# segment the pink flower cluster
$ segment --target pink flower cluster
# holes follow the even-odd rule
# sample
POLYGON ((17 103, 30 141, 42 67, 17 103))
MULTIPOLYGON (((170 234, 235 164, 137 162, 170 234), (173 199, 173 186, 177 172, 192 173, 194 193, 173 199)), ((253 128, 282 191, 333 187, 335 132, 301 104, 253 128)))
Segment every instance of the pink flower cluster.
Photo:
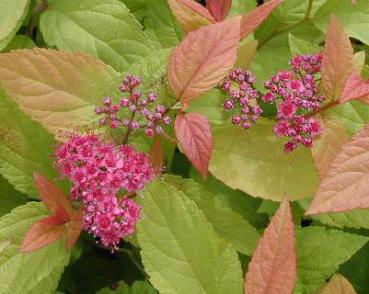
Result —
POLYGON ((171 121, 170 117, 166 115, 167 111, 166 107, 163 105, 152 105, 158 100, 158 95, 152 92, 147 95, 147 97, 143 98, 143 94, 138 88, 142 81, 140 77, 127 74, 119 88, 121 92, 127 94, 127 96, 122 97, 118 103, 114 103, 110 97, 103 98, 103 106, 95 109, 96 114, 102 114, 105 116, 100 121, 100 125, 105 125, 108 123, 111 128, 115 129, 119 127, 124 127, 133 130, 145 129, 145 134, 149 137, 153 137, 154 135, 163 133, 163 125, 169 125, 171 121), (121 118, 118 114, 121 109, 127 109, 131 113, 130 118, 121 118))
POLYGON ((154 172, 147 155, 136 151, 132 147, 123 145, 117 147, 113 144, 103 142, 95 135, 87 135, 83 136, 72 136, 69 141, 59 146, 56 151, 56 165, 61 175, 71 180, 73 184, 70 195, 72 200, 81 200, 85 209, 84 222, 85 229, 96 237, 98 237, 103 245, 115 248, 121 239, 132 234, 140 215, 140 207, 131 199, 119 196, 124 192, 134 192, 140 190, 153 179, 154 172))
POLYGON ((232 116, 231 120, 234 125, 239 125, 245 129, 249 129, 252 123, 255 123, 263 112, 257 101, 259 94, 254 85, 256 81, 255 77, 251 72, 240 69, 234 69, 229 75, 221 84, 221 88, 228 94, 228 98, 224 103, 224 109, 227 111, 236 110, 240 111, 232 116))
POLYGON ((309 148, 313 146, 313 139, 321 133, 322 129, 320 122, 316 119, 305 114, 309 111, 317 111, 325 100, 324 96, 319 95, 317 76, 320 71, 322 58, 321 54, 313 55, 301 55, 294 57, 291 61, 291 70, 279 72, 266 82, 264 86, 268 90, 262 98, 264 102, 272 103, 278 99, 280 100, 277 106, 277 122, 274 128, 274 133, 278 136, 286 136, 291 139, 285 145, 285 152, 290 152, 297 148, 299 143, 309 148))

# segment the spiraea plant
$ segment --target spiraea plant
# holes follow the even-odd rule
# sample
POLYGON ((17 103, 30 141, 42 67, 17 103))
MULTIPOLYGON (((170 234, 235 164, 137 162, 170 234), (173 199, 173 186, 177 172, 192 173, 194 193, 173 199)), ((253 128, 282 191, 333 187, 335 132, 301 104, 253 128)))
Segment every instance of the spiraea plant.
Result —
POLYGON ((0 293, 132 293, 259 294, 368 293, 369 235, 369 71, 367 55, 369 51, 369 2, 342 0, 205 0, 0 0, 0 293))

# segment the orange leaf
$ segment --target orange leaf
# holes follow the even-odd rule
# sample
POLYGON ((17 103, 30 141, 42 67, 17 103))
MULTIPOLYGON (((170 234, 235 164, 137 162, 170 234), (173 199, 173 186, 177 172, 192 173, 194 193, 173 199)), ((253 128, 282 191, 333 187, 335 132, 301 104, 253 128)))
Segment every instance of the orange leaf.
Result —
POLYGON ((20 252, 29 252, 37 250, 42 248, 54 242, 62 237, 66 233, 66 229, 65 222, 61 221, 58 216, 49 216, 41 219, 30 227, 23 240, 21 247, 20 252))
POLYGON ((69 215, 72 210, 71 204, 66 195, 50 181, 42 175, 37 173, 34 173, 35 180, 37 189, 41 199, 49 211, 54 214, 56 213, 56 209, 59 202, 64 208, 69 215))
POLYGON ((333 14, 328 25, 325 46, 323 51, 322 70, 321 68, 322 76, 322 83, 325 95, 328 100, 336 100, 340 98, 347 79, 355 69, 354 56, 353 50, 349 38, 339 20, 333 14))
POLYGON ((249 34, 257 28, 269 15, 277 6, 281 4, 284 0, 272 0, 268 2, 267 2, 246 14, 242 16, 241 25, 241 39, 245 38, 249 34))
POLYGON ((220 22, 226 19, 232 4, 232 0, 206 0, 206 6, 216 21, 220 22))
POLYGON ((353 72, 347 79, 339 101, 342 104, 354 99, 358 99, 364 97, 366 97, 369 93, 369 84, 361 78, 359 74, 355 72, 353 72))
POLYGON ((245 279, 245 293, 250 294, 269 294, 273 293, 278 294, 292 293, 295 285, 297 273, 296 266, 296 256, 294 226, 289 202, 285 196, 279 208, 273 217, 258 245, 252 257, 245 279))
POLYGON ((77 211, 73 211, 70 221, 67 225, 66 239, 67 239, 66 245, 68 250, 71 250, 78 239, 83 228, 83 219, 84 213, 82 209, 81 207, 81 209, 77 211))
POLYGON ((156 138, 152 147, 149 155, 151 163, 154 169, 156 175, 161 175, 163 171, 164 161, 164 154, 161 142, 162 141, 158 138, 156 138))
POLYGON ((206 179, 208 172, 208 168, 212 150, 212 139, 211 128, 209 123, 205 117, 199 114, 190 113, 178 115, 175 122, 175 130, 177 137, 184 152, 193 165, 199 172, 206 179))
POLYGON ((183 103, 193 99, 217 85, 227 74, 232 69, 237 57, 237 50, 239 41, 240 27, 240 18, 238 17, 229 20, 204 27, 188 34, 172 53, 170 59, 168 67, 168 73, 169 83, 177 98, 179 98, 183 103))
POLYGON ((331 212, 340 212, 360 208, 369 208, 369 125, 366 125, 358 134, 353 137, 352 141, 344 145, 341 151, 333 161, 326 177, 322 180, 314 198, 306 214, 310 215, 331 212))
POLYGON ((356 294, 356 292, 350 283, 344 276, 337 274, 331 278, 331 279, 327 285, 323 287, 319 293, 320 294, 356 294))
POLYGON ((216 22, 210 13, 205 7, 193 0, 168 0, 168 3, 173 13, 185 32, 190 32, 199 28, 210 24, 216 22))
POLYGON ((328 172, 332 162, 342 148, 344 144, 348 142, 350 138, 341 122, 333 116, 326 115, 328 116, 322 116, 322 120, 324 127, 324 131, 321 135, 319 139, 314 142, 314 147, 311 149, 314 162, 317 169, 322 180, 328 172))

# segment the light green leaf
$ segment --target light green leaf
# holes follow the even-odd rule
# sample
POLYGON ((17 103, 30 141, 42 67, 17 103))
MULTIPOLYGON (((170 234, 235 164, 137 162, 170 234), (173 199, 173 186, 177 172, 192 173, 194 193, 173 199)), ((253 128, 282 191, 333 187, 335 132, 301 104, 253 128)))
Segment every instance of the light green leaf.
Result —
POLYGON ((27 197, 23 194, 15 190, 0 174, 0 216, 10 212, 12 209, 16 207, 26 203, 27 201, 27 197))
POLYGON ((368 237, 352 234, 336 230, 332 230, 321 227, 308 227, 297 230, 296 234, 298 247, 297 246, 298 256, 298 273, 300 281, 303 286, 303 293, 312 293, 325 284, 325 280, 328 278, 338 270, 340 264, 345 262, 369 240, 368 237))
POLYGON ((329 113, 335 115, 335 117, 339 119, 345 127, 347 131, 350 136, 354 135, 357 131, 364 127, 365 124, 369 122, 369 105, 363 103, 359 101, 351 101, 344 104, 335 107, 330 110, 329 109, 329 113))
POLYGON ((22 49, 31 49, 35 47, 37 47, 36 46, 32 39, 25 35, 16 35, 8 45, 3 51, 4 52, 10 52, 11 50, 22 49))
POLYGON ((128 285, 124 283, 116 289, 114 290, 109 289, 111 288, 105 288, 100 290, 95 294, 154 294, 158 293, 148 282, 142 281, 136 281, 131 285, 133 286, 128 286, 128 285))
POLYGON ((203 186, 193 181, 174 176, 166 176, 165 181, 175 187, 178 191, 182 191, 187 197, 196 203, 196 204, 203 213, 208 222, 212 225, 218 235, 232 244, 236 250, 246 255, 251 256, 256 247, 258 241, 260 237, 256 229, 239 214, 234 212, 229 208, 225 206, 211 193, 203 186))
MULTIPOLYGON (((14 102, 0 89, 0 173, 18 190, 34 198, 38 197, 34 184, 33 173, 38 172, 50 178, 54 178, 58 176, 54 170, 51 156, 53 147, 56 143, 52 136, 40 125, 32 120, 22 112, 14 102)), ((4 189, 4 193, 8 193, 12 189, 4 189)), ((12 197, 12 195, 3 195, 7 197, 12 197)))
POLYGON ((49 3, 49 9, 41 15, 40 24, 41 31, 45 39, 48 44, 64 50, 85 52, 99 58, 119 71, 125 71, 130 64, 138 61, 143 57, 148 55, 152 50, 149 39, 145 36, 140 25, 124 4, 116 0, 79 0, 81 1, 67 0, 62 1, 52 0, 49 3))
POLYGON ((356 52, 354 55, 354 59, 355 67, 358 71, 360 74, 363 70, 365 65, 366 55, 366 54, 365 50, 361 50, 363 51, 356 52))
POLYGON ((186 197, 183 192, 179 192, 165 182, 155 181, 143 193, 142 203, 145 215, 138 225, 138 240, 142 250, 141 254, 145 269, 150 276, 150 280, 156 289, 162 294, 199 293, 219 294, 224 293, 240 294, 243 292, 241 267, 236 253, 230 244, 217 237, 213 229, 195 203, 186 197))
POLYGON ((5 0, 0 0, 0 51, 7 46, 7 45, 12 39, 21 25, 23 20, 27 14, 28 9, 29 5, 29 0, 11 0, 13 1, 5 0))
POLYGON ((323 48, 318 45, 298 38, 291 34, 289 34, 289 43, 291 54, 292 56, 306 54, 311 54, 320 52, 323 48))
POLYGON ((369 20, 368 16, 369 14, 369 2, 365 0, 359 0, 356 5, 352 5, 349 1, 341 1, 338 6, 336 0, 328 0, 325 4, 320 7, 315 16, 314 21, 315 26, 321 30, 325 32, 330 15, 333 14, 337 16, 344 26, 349 36, 359 40, 364 43, 369 44, 369 30, 368 32, 369 20))
POLYGON ((230 8, 229 16, 233 16, 238 15, 245 14, 250 11, 257 7, 257 1, 255 0, 233 0, 232 3, 231 10, 230 8))
POLYGON ((214 176, 232 188, 241 190, 252 196, 267 199, 279 201, 286 195, 292 200, 298 200, 312 197, 317 186, 319 178, 314 166, 310 152, 308 149, 302 147, 289 154, 285 154, 283 146, 284 140, 277 138, 272 132, 273 122, 266 120, 259 120, 257 124, 253 125, 251 129, 246 131, 241 128, 233 126, 228 126, 215 128, 213 132, 214 144, 212 156, 209 169, 214 176))
POLYGON ((182 34, 182 30, 178 24, 170 9, 168 5, 167 0, 146 0, 147 4, 145 8, 145 16, 144 21, 145 33, 153 40, 157 41, 156 47, 169 48, 175 46, 181 40, 182 34))
POLYGON ((356 229, 364 228, 369 229, 369 209, 360 209, 339 213, 327 213, 319 215, 313 218, 324 224, 329 226, 341 228, 347 227, 352 228, 358 228, 356 229))
POLYGON ((66 249, 64 240, 58 241, 40 250, 30 253, 19 253, 18 251, 24 235, 31 225, 47 213, 42 203, 31 202, 26 205, 20 206, 0 219, 0 243, 10 240, 10 244, 4 249, 0 255, 0 279, 1 283, 0 294, 49 293, 56 289, 61 275, 69 260, 70 254, 66 249))

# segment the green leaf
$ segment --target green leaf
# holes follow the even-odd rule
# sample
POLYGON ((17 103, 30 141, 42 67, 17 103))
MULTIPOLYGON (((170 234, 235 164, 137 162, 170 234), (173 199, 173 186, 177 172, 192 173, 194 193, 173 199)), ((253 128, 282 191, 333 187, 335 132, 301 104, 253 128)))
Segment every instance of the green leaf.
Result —
POLYGON ((16 207, 26 203, 27 201, 27 197, 23 194, 18 191, 16 191, 0 174, 0 216, 10 212, 12 209, 16 207))
POLYGON ((314 166, 311 155, 309 150, 305 148, 300 148, 290 154, 285 154, 283 146, 284 140, 276 137, 272 131, 273 122, 266 120, 261 120, 250 129, 246 131, 238 127, 232 126, 219 127, 214 129, 213 134, 214 144, 212 158, 209 169, 212 174, 217 178, 233 189, 239 189, 252 196, 267 199, 279 201, 287 194, 290 200, 298 200, 312 197, 317 186, 319 178, 314 166))
POLYGON ((178 191, 182 191, 188 198, 195 202, 204 215, 207 220, 213 227, 218 235, 232 244, 236 250, 246 255, 251 256, 255 248, 260 237, 256 229, 239 214, 234 212, 229 208, 225 206, 211 193, 203 186, 191 180, 185 179, 179 177, 167 175, 164 180, 175 187, 178 191))
POLYGON ((257 4, 257 1, 255 0, 233 0, 232 3, 231 10, 230 8, 229 16, 233 16, 238 15, 245 14, 256 8, 257 4))
POLYGON ((35 47, 37 47, 36 46, 32 39, 25 35, 16 35, 8 45, 3 51, 4 52, 10 52, 11 50, 22 49, 31 49, 35 47))
POLYGON ((23 20, 27 14, 29 5, 29 0, 14 0, 10 1, 6 0, 0 0, 0 51, 7 46, 7 45, 12 39, 15 35, 21 25, 23 20))
POLYGON ((65 267, 69 261, 70 254, 66 249, 64 240, 57 241, 53 244, 35 252, 24 254, 18 252, 23 237, 30 226, 47 213, 42 203, 31 202, 13 210, 12 212, 4 216, 0 220, 0 243, 8 241, 10 242, 3 250, 0 256, 0 281, 2 281, 0 293, 10 293, 14 294, 33 293, 50 293, 56 289, 60 277, 65 267))
POLYGON ((340 264, 345 262, 368 241, 368 237, 348 233, 336 230, 332 230, 321 227, 307 227, 309 228, 298 229, 296 233, 298 248, 298 272, 300 281, 303 287, 303 293, 312 293, 325 284, 325 280, 328 278, 338 270, 340 264))
POLYGON ((365 124, 369 122, 369 105, 363 103, 359 101, 351 101, 344 104, 342 104, 331 109, 329 112, 335 115, 342 123, 345 127, 347 131, 350 136, 354 135, 357 131, 364 127, 365 124))
POLYGON ((322 49, 323 48, 316 44, 298 38, 291 34, 289 34, 289 43, 291 54, 292 56, 306 54, 311 54, 316 53, 322 50, 322 49))
POLYGON ((124 283, 116 289, 114 290, 109 289, 111 288, 104 288, 97 292, 97 294, 148 294, 154 294, 158 293, 148 282, 142 281, 136 281, 131 285, 133 286, 128 286, 128 285, 124 283))
POLYGON ((145 8, 145 15, 144 22, 145 32, 151 39, 156 41, 155 47, 169 48, 175 46, 181 40, 182 36, 182 30, 178 24, 170 9, 168 5, 167 0, 146 0, 147 4, 145 8))
POLYGON ((47 43, 60 49, 72 51, 82 51, 99 58, 119 71, 124 71, 130 64, 138 61, 143 57, 148 55, 152 50, 149 39, 145 36, 140 25, 124 4, 116 0, 79 0, 81 1, 68 0, 62 1, 52 0, 48 2, 50 8, 41 15, 40 24, 41 31, 47 43))
MULTIPOLYGON (((32 120, 22 112, 14 102, 0 89, 0 173, 18 190, 34 198, 39 198, 34 184, 33 173, 38 172, 50 178, 55 178, 57 175, 53 168, 53 161, 50 155, 56 143, 52 136, 40 125, 32 120)), ((6 193, 12 190, 5 189, 6 193)), ((6 197, 12 197, 11 194, 6 197)))
POLYGON ((338 6, 336 0, 328 0, 325 4, 321 6, 315 15, 314 21, 314 25, 321 30, 325 32, 330 15, 333 14, 337 16, 344 26, 349 36, 359 40, 364 43, 369 44, 369 32, 367 28, 369 24, 369 20, 368 16, 369 12, 369 2, 364 0, 357 1, 357 5, 353 5, 348 1, 341 1, 338 6))
POLYGON ((156 181, 143 191, 142 203, 144 207, 145 217, 138 223, 138 240, 142 250, 141 254, 145 269, 150 276, 150 280, 156 289, 161 293, 207 293, 211 294, 230 293, 239 294, 243 293, 241 267, 236 253, 230 244, 217 237, 212 228, 194 202, 187 198, 183 192, 179 192, 164 182, 156 181))
POLYGON ((327 213, 318 215, 313 219, 317 220, 323 224, 334 227, 342 228, 346 227, 353 228, 358 228, 356 229, 364 228, 369 229, 369 209, 358 209, 340 213, 327 213))

